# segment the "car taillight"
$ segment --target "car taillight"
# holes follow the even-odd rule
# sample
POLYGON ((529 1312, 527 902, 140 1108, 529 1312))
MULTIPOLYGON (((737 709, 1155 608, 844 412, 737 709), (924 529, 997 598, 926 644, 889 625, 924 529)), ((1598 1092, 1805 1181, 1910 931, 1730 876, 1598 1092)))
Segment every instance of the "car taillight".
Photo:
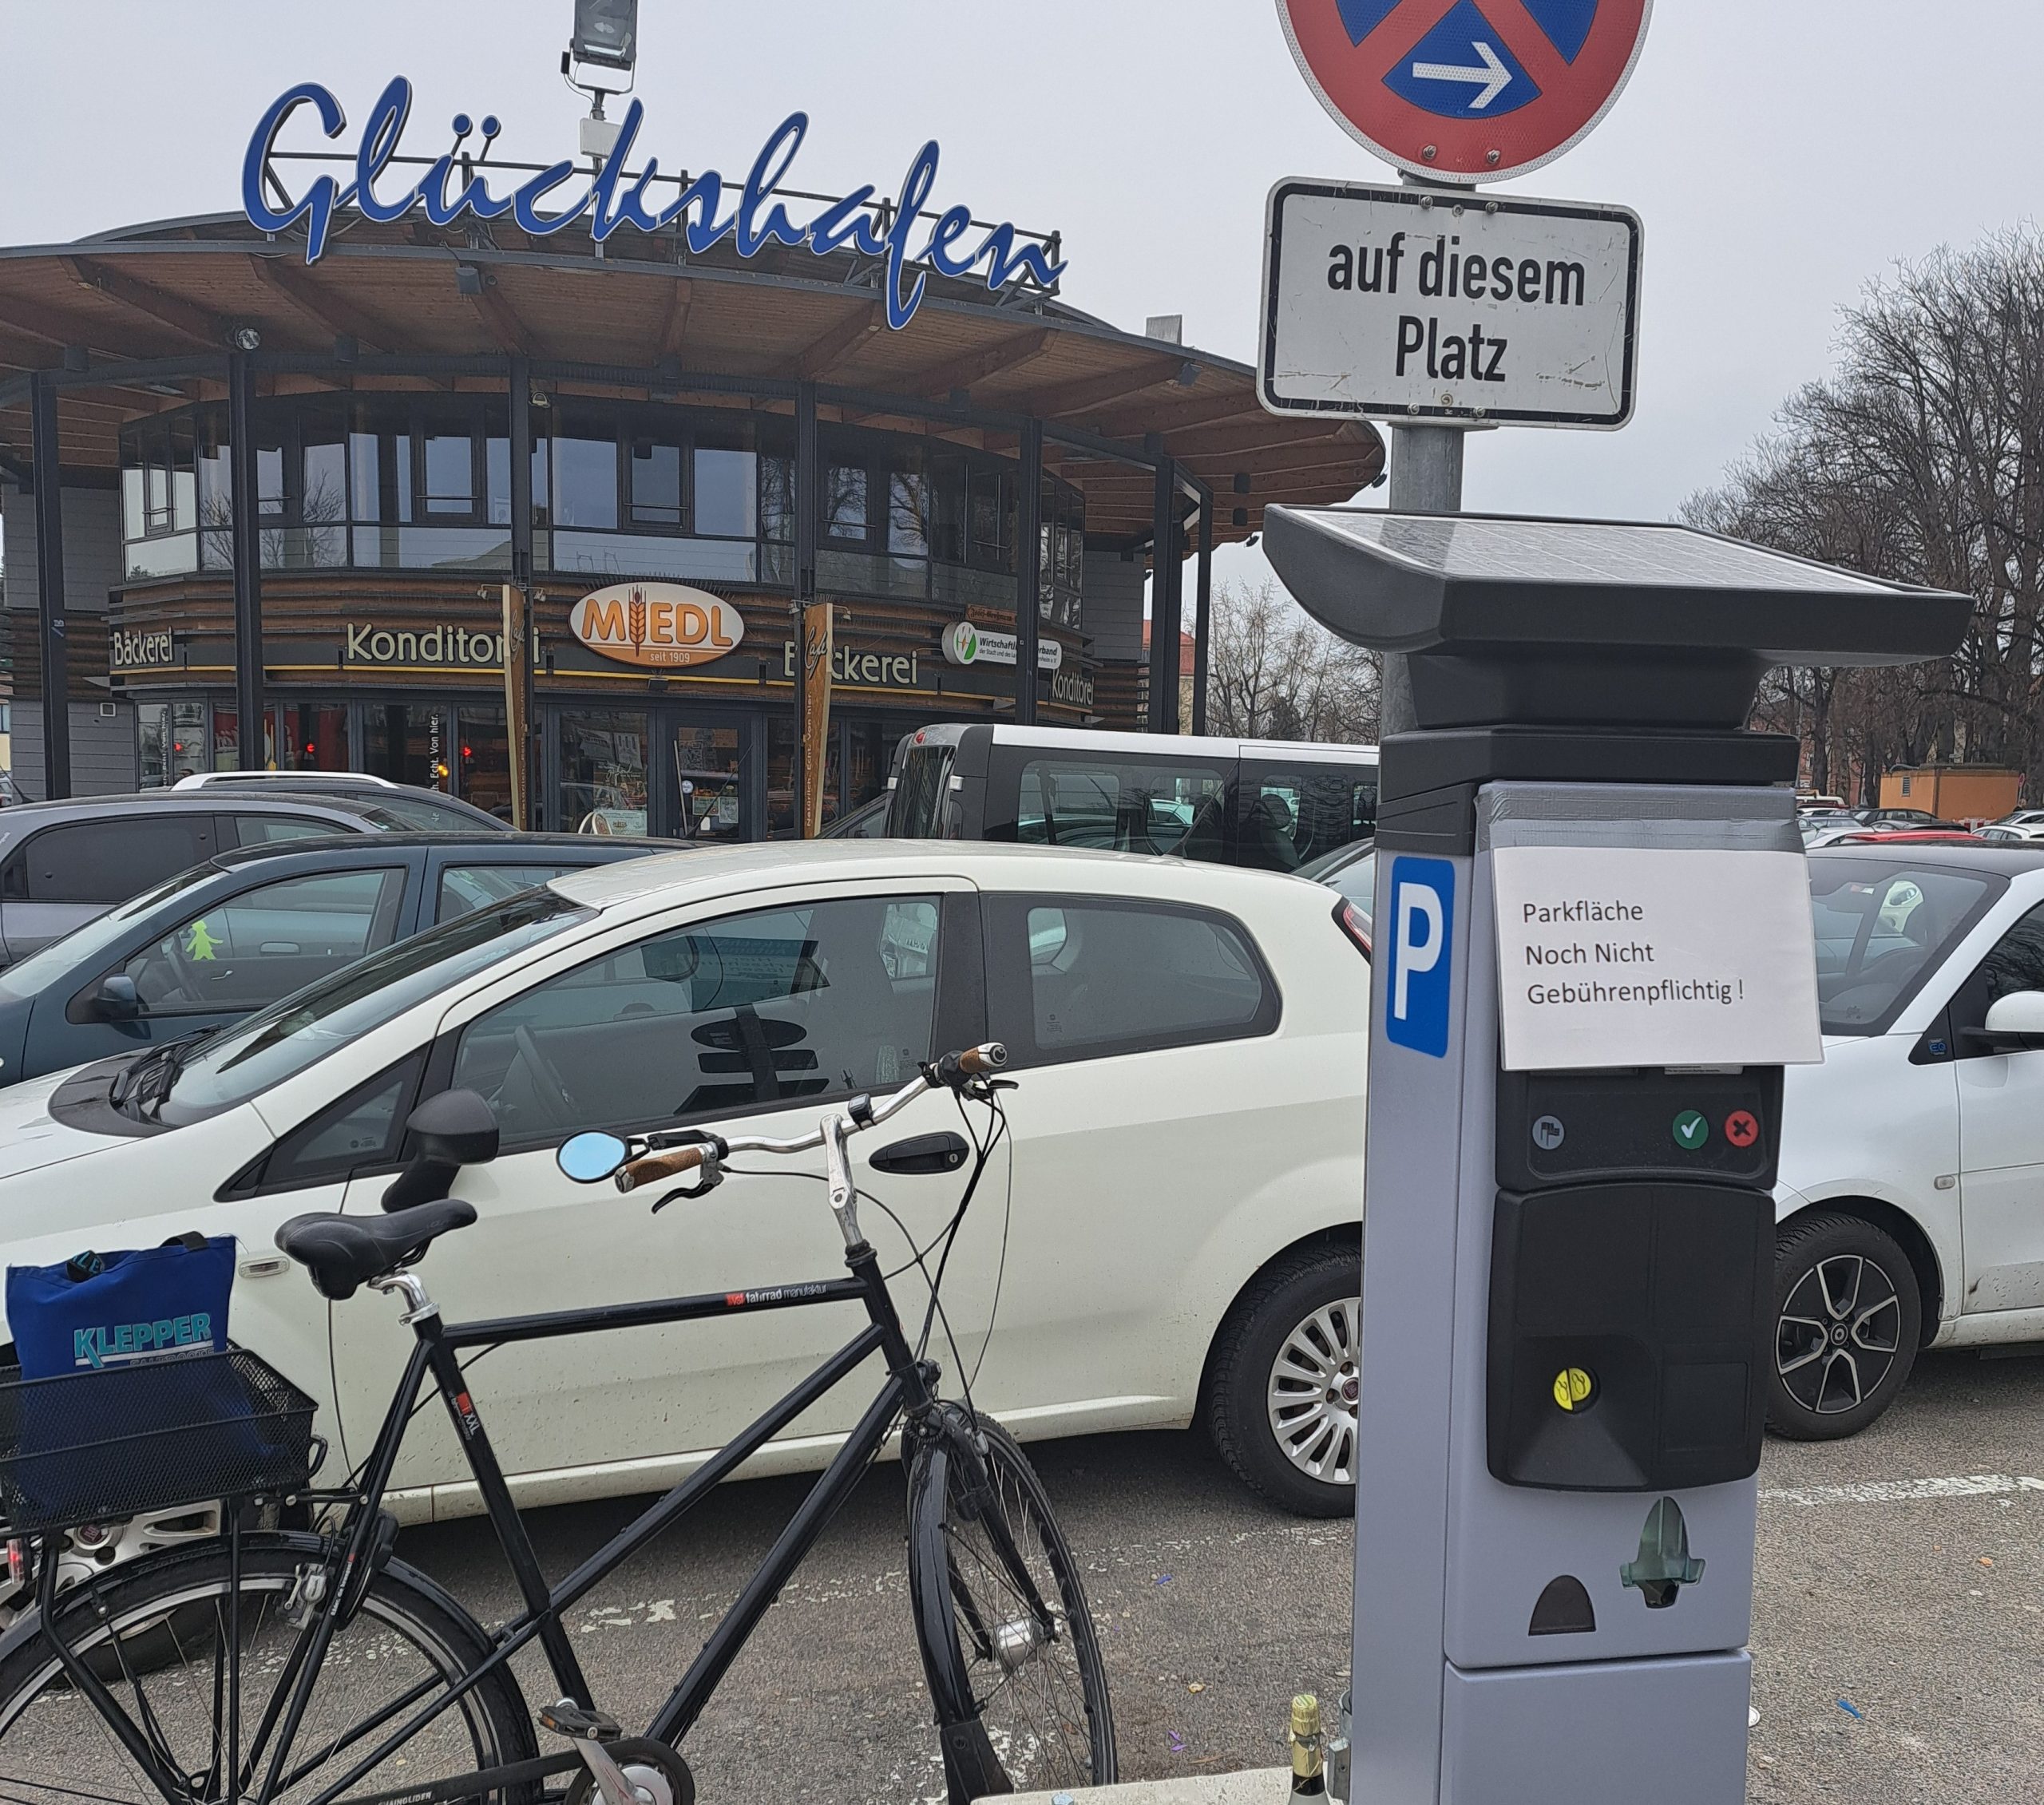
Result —
POLYGON ((1346 936, 1360 951, 1367 962, 1372 959, 1371 924, 1369 918, 1351 901, 1345 899, 1337 904, 1333 914, 1333 919, 1346 936))

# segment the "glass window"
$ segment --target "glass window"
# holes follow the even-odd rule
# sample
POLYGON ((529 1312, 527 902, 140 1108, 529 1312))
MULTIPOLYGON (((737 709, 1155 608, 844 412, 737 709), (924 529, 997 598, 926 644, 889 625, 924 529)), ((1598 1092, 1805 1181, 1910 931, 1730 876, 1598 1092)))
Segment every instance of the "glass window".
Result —
POLYGON ((764 538, 770 543, 792 543, 794 538, 794 475, 793 460, 784 457, 764 457, 760 460, 761 497, 760 506, 764 538))
POLYGON ((734 840, 740 836, 739 736, 737 727, 679 727, 675 730, 672 746, 680 809, 680 831, 685 837, 703 840, 734 840))
POLYGON ((955 824, 949 803, 949 778, 957 749, 952 743, 935 742, 913 746, 905 756, 888 815, 888 835, 907 838, 941 838, 952 837, 955 824))
POLYGON ((180 778, 212 769, 208 754, 207 735, 208 706, 201 702, 175 703, 172 706, 172 732, 168 782, 172 786, 180 778))
MULTIPOLYGON (((794 795, 797 774, 795 728, 794 723, 777 711, 768 720, 767 800, 770 834, 795 828, 794 795)), ((825 753, 822 822, 827 825, 842 811, 839 736, 834 730, 830 734, 825 753)))
POLYGON ((1278 999, 1244 929, 1226 917, 1201 910, 1100 899, 999 897, 988 899, 992 960, 996 976, 990 1002, 990 1031, 1037 1063, 1051 1063, 1270 1033, 1278 1023, 1278 999))
POLYGON ((1877 859, 1817 857, 1810 861, 1820 1023, 1826 1034, 1871 1034, 1882 1031, 1962 934, 1976 921, 2002 887, 1996 880, 1916 866, 1887 866, 1877 859))
POLYGON ((1983 963, 1980 971, 1986 984, 1983 1005, 1990 1005, 2003 996, 2021 992, 2044 992, 2044 907, 2029 912, 2007 932, 1983 963))
POLYGON ((831 464, 825 470, 822 522, 824 535, 828 538, 864 543, 868 535, 868 473, 863 466, 831 464))
POLYGON ((437 919, 443 921, 508 901, 510 897, 581 867, 555 864, 521 865, 493 864, 446 867, 442 873, 437 904, 437 919))
POLYGON ((678 440, 666 434, 647 433, 634 437, 629 448, 629 490, 632 524, 679 529, 683 523, 683 448, 678 440))
POLYGON ((448 791, 450 775, 446 711, 432 705, 369 703, 364 707, 364 769, 366 773, 422 788, 448 791))
POLYGON ((511 817, 510 751, 504 708, 500 705, 461 703, 458 714, 460 795, 473 806, 507 821, 511 817))
POLYGON ((897 471, 890 475, 888 532, 889 550, 896 556, 927 556, 930 545, 929 490, 925 478, 920 471, 897 471))
POLYGON ((161 812, 83 821, 46 829, 31 838, 20 853, 22 877, 15 892, 31 901, 112 904, 209 858, 216 849, 211 814, 176 813, 167 808, 161 812))
POLYGON ((172 729, 169 703, 142 703, 137 706, 139 786, 145 790, 167 787, 170 780, 172 729))
POLYGON ((283 880, 246 891, 181 924, 154 945, 131 958, 123 969, 133 980, 145 1013, 154 1015, 259 1008, 394 940, 406 873, 399 869, 321 874, 283 880))
POLYGON ((1288 872, 1373 832, 1377 794, 1377 772, 1312 763, 1285 770, 1245 760, 1239 771, 1238 863, 1261 869, 1288 872))
POLYGON ((755 455, 749 451, 699 446, 694 452, 694 532, 699 535, 753 539, 757 527, 759 481, 755 455))
POLYGON ((614 530, 618 525, 617 449, 615 437, 594 421, 570 421, 554 442, 554 524, 559 526, 614 530))
POLYGON ((567 711, 560 717, 561 785, 557 817, 560 826, 568 831, 643 837, 649 832, 647 750, 650 730, 649 715, 637 711, 567 711))
POLYGON ((263 1166, 256 1182, 263 1191, 297 1188, 343 1178, 358 1170, 394 1163, 401 1148, 404 1122, 424 1062, 415 1055, 362 1084, 295 1131, 279 1140, 263 1166))
POLYGON ((477 1019, 461 1033, 450 1082, 489 1097, 509 1140, 546 1140, 576 1127, 643 1127, 896 1087, 933 1055, 938 911, 934 897, 854 899, 736 915, 667 933, 549 980, 477 1019))
POLYGON ((1075 754, 1068 758, 1031 760, 1024 765, 1020 779, 1016 837, 1024 842, 1219 860, 1225 857, 1226 779, 1219 769, 1168 762, 1150 764, 1091 760, 1075 754))
POLYGON ((267 814, 257 816, 240 815, 232 817, 238 845, 245 846, 277 844, 289 841, 320 837, 349 831, 339 825, 310 818, 267 814))
POLYGON ((971 537, 969 562, 981 568, 1004 571, 1012 570, 1013 487, 1012 480, 997 472, 973 469, 969 478, 969 519, 971 537))
POLYGON ((348 710, 346 703, 288 705, 283 709, 286 768, 303 770, 346 772, 351 769, 349 746, 348 710))
POLYGON ((540 891, 500 908, 476 912, 399 942, 208 1039, 184 1065, 160 1111, 162 1120, 180 1126, 220 1112, 262 1092, 478 971, 509 959, 588 918, 590 913, 550 891, 540 891))
POLYGON ((485 441, 485 489, 488 519, 490 524, 508 525, 511 521, 509 443, 507 438, 493 436, 485 441))
POLYGON ((475 513, 473 440, 469 433, 429 430, 424 441, 425 514, 428 517, 473 517, 475 513))

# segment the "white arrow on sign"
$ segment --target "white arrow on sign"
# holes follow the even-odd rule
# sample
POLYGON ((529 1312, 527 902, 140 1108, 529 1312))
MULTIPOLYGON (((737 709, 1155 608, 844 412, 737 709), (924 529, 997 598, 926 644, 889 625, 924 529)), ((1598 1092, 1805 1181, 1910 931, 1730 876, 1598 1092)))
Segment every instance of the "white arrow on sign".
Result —
POLYGON ((1512 81, 1512 74, 1487 41, 1473 41, 1472 47, 1486 66, 1472 67, 1437 63, 1415 62, 1412 66, 1412 77, 1417 80, 1469 83, 1483 89, 1469 103, 1469 111, 1484 110, 1512 81))

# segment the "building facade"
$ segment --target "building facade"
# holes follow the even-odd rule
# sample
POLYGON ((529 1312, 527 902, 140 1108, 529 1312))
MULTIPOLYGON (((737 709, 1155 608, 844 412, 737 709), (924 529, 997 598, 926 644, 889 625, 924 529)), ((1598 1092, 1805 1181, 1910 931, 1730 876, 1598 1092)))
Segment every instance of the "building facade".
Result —
POLYGON ((141 227, 73 245, 0 251, 0 503, 18 786, 30 796, 162 784, 210 768, 355 769, 440 788, 505 813, 522 759, 536 826, 754 838, 793 825, 798 786, 798 609, 834 604, 834 696, 822 780, 826 820, 879 792, 900 735, 924 722, 998 717, 1175 730, 1196 725, 1199 685, 1145 684, 1145 578, 1155 568, 1168 658, 1183 618, 1202 652, 1212 547, 1258 532, 1266 502, 1341 501, 1379 477, 1382 443, 1364 424, 1277 420, 1261 413, 1246 366, 1109 327, 1024 279, 1001 288, 930 272, 912 319, 897 324, 898 272, 851 248, 692 247, 685 230, 603 239, 586 228, 438 227, 418 217, 353 220, 309 263, 301 231, 266 232, 236 216, 141 227))

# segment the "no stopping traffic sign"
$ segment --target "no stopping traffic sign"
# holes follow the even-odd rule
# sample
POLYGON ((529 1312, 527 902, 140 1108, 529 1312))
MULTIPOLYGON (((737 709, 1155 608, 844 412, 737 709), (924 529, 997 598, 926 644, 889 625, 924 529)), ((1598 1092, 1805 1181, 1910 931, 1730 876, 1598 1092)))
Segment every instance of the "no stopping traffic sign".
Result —
POLYGON ((1321 101, 1354 137, 1401 169, 1466 183, 1500 180, 1538 168, 1569 148, 1601 120, 1626 82, 1643 43, 1653 0, 1277 0, 1281 22, 1303 73, 1321 101))

